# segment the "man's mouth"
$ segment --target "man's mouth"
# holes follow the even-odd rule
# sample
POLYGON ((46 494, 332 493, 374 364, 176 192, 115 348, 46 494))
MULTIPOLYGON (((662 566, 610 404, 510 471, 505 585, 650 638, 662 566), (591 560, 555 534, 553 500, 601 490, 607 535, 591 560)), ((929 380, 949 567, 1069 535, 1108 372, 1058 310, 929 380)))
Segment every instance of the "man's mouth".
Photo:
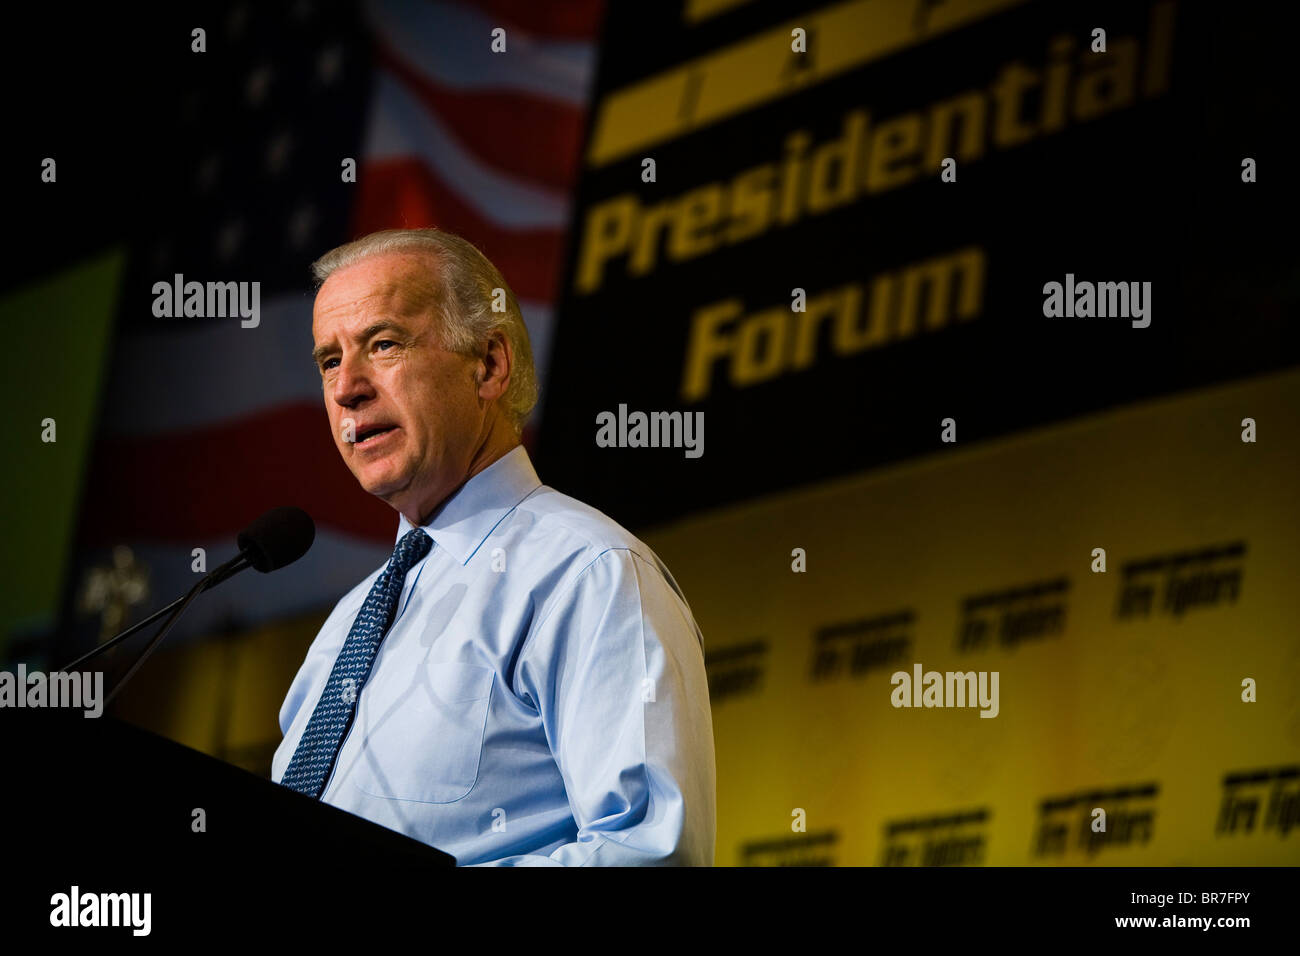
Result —
POLYGON ((370 428, 358 434, 355 444, 357 448, 370 447, 382 441, 384 436, 395 430, 398 426, 381 426, 370 428))

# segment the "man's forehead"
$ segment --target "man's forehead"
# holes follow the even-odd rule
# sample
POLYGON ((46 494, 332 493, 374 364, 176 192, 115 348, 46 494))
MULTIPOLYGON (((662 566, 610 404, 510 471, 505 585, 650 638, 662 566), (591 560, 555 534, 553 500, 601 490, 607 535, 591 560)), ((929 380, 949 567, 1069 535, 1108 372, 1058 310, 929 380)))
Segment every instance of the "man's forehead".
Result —
POLYGON ((362 260, 332 274, 318 290, 313 311, 313 331, 318 334, 325 325, 331 329, 356 323, 366 324, 383 317, 396 318, 431 317, 437 294, 435 266, 426 255, 387 254, 362 260))

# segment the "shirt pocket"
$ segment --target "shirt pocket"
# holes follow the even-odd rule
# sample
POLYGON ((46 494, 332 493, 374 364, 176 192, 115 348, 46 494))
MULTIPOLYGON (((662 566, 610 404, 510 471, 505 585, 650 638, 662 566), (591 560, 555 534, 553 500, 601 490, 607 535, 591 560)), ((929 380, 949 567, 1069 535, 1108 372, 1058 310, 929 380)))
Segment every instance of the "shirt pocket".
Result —
POLYGON ((377 797, 423 803, 452 803, 468 794, 477 781, 494 677, 493 669, 463 662, 428 662, 417 668, 417 677, 410 684, 374 694, 382 685, 363 688, 358 712, 364 736, 350 780, 362 792, 377 797))

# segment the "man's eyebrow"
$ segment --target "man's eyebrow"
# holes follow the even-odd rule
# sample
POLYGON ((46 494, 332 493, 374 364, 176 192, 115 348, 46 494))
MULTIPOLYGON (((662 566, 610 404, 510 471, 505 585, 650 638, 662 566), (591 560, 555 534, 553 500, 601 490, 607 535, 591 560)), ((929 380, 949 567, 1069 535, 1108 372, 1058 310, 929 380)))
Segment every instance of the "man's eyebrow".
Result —
MULTIPOLYGON (((381 320, 365 328, 355 337, 358 342, 366 342, 375 335, 384 331, 391 331, 409 337, 410 333, 406 326, 394 320, 381 320)), ((336 350, 333 346, 324 345, 313 348, 312 359, 318 366, 323 359, 336 350)))

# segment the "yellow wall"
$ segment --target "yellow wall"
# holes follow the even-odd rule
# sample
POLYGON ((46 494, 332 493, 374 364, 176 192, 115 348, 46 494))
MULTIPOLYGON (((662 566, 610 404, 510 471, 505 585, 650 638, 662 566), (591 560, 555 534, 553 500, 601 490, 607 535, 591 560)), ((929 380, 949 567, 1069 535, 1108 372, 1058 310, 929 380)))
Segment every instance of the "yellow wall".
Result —
MULTIPOLYGON (((1137 865, 1300 864, 1300 833, 1264 826, 1274 783, 1248 790, 1261 798, 1253 831, 1215 836, 1225 773, 1300 765, 1300 582, 1300 493, 1300 373, 1292 372, 1115 412, 969 449, 957 448, 918 462, 716 513, 645 536, 684 588, 711 652, 759 639, 770 645, 757 691, 713 699, 719 778, 718 864, 740 863, 742 844, 836 833, 831 862, 866 866, 885 860, 887 822, 984 810, 986 823, 945 825, 895 840, 916 863, 929 842, 974 847, 972 862, 1137 865), (1116 616, 1123 564, 1135 559, 1243 542, 1244 557, 1209 562, 1210 569, 1240 573, 1238 598, 1163 612, 1166 573, 1144 576, 1155 584, 1155 606, 1148 618, 1116 616), (957 651, 963 597, 1060 579, 1068 580, 1061 631, 1008 647, 995 638, 981 650, 957 651), (914 612, 906 661, 820 682, 809 681, 813 633, 820 625, 909 609, 914 612), (938 671, 999 671, 1000 714, 982 719, 974 709, 892 707, 890 674, 916 663, 938 671), (1042 799, 1153 783, 1155 797, 1086 797, 1073 809, 1049 814, 1069 826, 1064 854, 1035 855, 1042 799), (1079 833, 1096 805, 1108 810, 1110 840, 1091 853, 1079 833), (1241 420, 1256 419, 1259 442, 1243 444, 1241 420), (1093 548, 1107 549, 1107 573, 1092 573, 1093 548), (1255 678, 1259 701, 1243 703, 1241 680, 1255 678), (807 551, 807 572, 792 572, 794 548, 807 551), (793 832, 796 808, 806 811, 806 834, 793 832), (1147 814, 1145 827, 1121 819, 1147 814)), ((1300 778, 1282 782, 1277 806, 1300 813, 1300 778)), ((768 852, 747 859, 756 864, 792 858, 768 852)), ((844 441, 853 441, 852 421, 844 422, 844 441)))

